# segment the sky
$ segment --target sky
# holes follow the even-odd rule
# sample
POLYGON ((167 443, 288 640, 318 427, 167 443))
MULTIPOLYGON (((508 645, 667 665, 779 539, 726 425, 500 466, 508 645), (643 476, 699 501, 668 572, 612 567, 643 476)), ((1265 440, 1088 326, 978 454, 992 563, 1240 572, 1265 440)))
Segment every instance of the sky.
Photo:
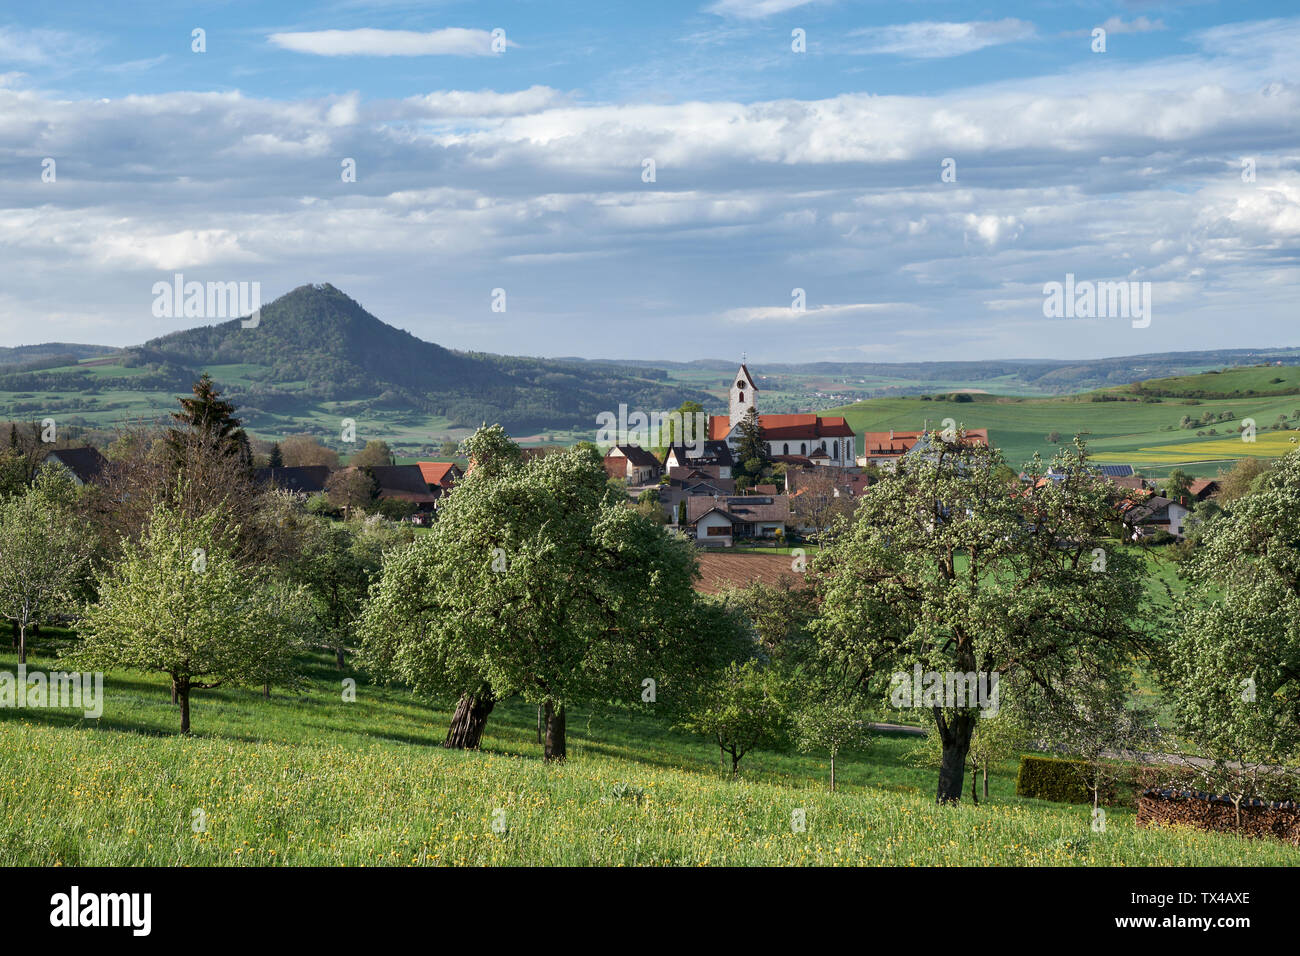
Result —
POLYGON ((155 316, 155 282, 257 282, 264 303, 304 283, 331 282, 387 322, 447 347, 510 354, 649 360, 908 361, 1016 358, 1074 359, 1180 350, 1300 346, 1300 4, 1293 2, 964 3, 855 0, 665 0, 658 2, 326 2, 90 3, 0 5, 0 346, 55 341, 123 345, 218 319, 155 316), (1149 283, 1148 315, 1047 317, 1045 286, 1071 281, 1149 283))

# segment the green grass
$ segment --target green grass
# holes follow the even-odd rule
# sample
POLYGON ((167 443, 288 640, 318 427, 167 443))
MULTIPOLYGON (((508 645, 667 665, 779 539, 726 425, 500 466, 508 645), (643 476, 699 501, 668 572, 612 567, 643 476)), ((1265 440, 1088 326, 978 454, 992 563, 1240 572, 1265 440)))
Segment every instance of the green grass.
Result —
MULTIPOLYGON (((1250 395, 1285 395, 1300 392, 1300 367, 1264 365, 1244 368, 1227 369, 1206 374, 1186 375, 1147 380, 1143 384, 1145 390, 1194 397, 1246 397, 1250 395)), ((1115 391, 1128 391, 1127 387, 1115 391)))
POLYGON ((1147 475, 1161 476, 1177 466, 1194 475, 1212 475, 1241 457, 1278 457, 1291 451, 1290 434, 1266 430, 1282 413, 1289 417, 1300 407, 1300 395, 1276 397, 1203 401, 1193 405, 1182 399, 1165 399, 1156 403, 1087 401, 1079 398, 1016 398, 988 395, 966 402, 912 398, 875 399, 822 411, 823 415, 844 415, 855 432, 941 428, 946 418, 968 428, 988 428, 992 442, 1002 449, 1010 466, 1021 469, 1037 451, 1048 462, 1059 447, 1047 441, 1050 432, 1058 432, 1063 442, 1070 442, 1076 433, 1084 433, 1091 453, 1100 463, 1129 463, 1147 475), (1220 435, 1197 438, 1197 429, 1177 428, 1184 414, 1193 418, 1229 410, 1236 419, 1213 425, 1220 435), (1235 437, 1235 427, 1246 417, 1254 417, 1258 430, 1258 442, 1248 444, 1235 437))
MULTIPOLYGON (((991 798, 977 807, 939 808, 933 804, 934 770, 906 760, 916 738, 884 735, 866 752, 841 756, 838 793, 827 792, 823 757, 755 752, 745 757, 739 782, 719 774, 715 749, 645 713, 571 713, 568 763, 558 767, 541 763, 533 708, 511 701, 493 711, 480 753, 451 752, 439 747, 449 715, 396 689, 371 686, 359 674, 356 703, 343 702, 340 675, 327 660, 311 658, 307 690, 264 700, 258 691, 229 689, 195 695, 193 738, 175 736, 178 717, 162 679, 154 675, 110 674, 104 716, 95 722, 64 711, 0 710, 0 865, 521 864, 530 865, 745 864, 1052 865, 1296 865, 1300 852, 1277 844, 1193 831, 1137 829, 1127 809, 1109 811, 1107 832, 1091 833, 1088 807, 1033 802, 1013 797, 1015 764, 1000 766, 991 778, 991 798), (619 783, 644 791, 641 801, 615 798, 619 783), (805 812, 806 832, 792 831, 795 810, 805 812), (192 831, 196 810, 207 820, 205 832, 192 831)), ((5 652, 0 669, 14 670, 14 656, 5 652)))

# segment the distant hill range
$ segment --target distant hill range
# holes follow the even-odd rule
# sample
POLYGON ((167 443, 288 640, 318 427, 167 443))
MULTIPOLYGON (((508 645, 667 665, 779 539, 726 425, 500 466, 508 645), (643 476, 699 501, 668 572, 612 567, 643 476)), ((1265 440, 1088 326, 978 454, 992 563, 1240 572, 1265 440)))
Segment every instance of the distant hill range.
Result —
POLYGON ((120 349, 106 346, 60 343, 47 343, 43 344, 12 347, 0 347, 0 372, 9 373, 16 371, 39 368, 50 368, 74 363, 83 359, 103 356, 118 353, 120 349))
MULTIPOLYGON (((1154 353, 1132 356, 1084 360, 1019 359, 902 363, 843 363, 829 362, 797 364, 761 362, 762 373, 769 376, 792 375, 917 381, 915 386, 889 388, 891 394, 921 394, 930 390, 925 383, 968 382, 971 388, 1046 394, 1066 394, 1133 383, 1148 379, 1189 375, 1213 369, 1279 362, 1284 365, 1300 365, 1300 346, 1256 349, 1229 349, 1154 353)), ((715 370, 725 377, 735 370, 735 360, 708 360, 685 362, 645 361, 634 360, 617 363, 630 368, 642 366, 668 370, 715 370)))
MULTIPOLYGON (((41 404, 34 393, 83 393, 86 402, 69 399, 74 409, 91 405, 90 397, 106 389, 182 393, 207 369, 255 428, 260 418, 270 422, 305 406, 442 417, 450 427, 499 422, 516 434, 563 428, 590 429, 597 414, 625 403, 632 409, 669 410, 691 399, 713 412, 720 402, 714 395, 676 379, 687 371, 718 371, 720 385, 734 370, 735 360, 664 361, 513 357, 446 349, 382 322, 337 288, 329 284, 302 286, 263 307, 258 327, 243 328, 239 319, 176 332, 124 349, 62 343, 0 348, 0 393, 15 393, 8 408, 25 413, 41 404)), ((1072 393, 1235 366, 1300 365, 1300 347, 1173 352, 1085 361, 1021 360, 899 363, 761 363, 767 376, 839 377, 884 382, 882 392, 897 395, 952 389, 952 383, 994 391, 1046 394, 1072 393)))
MULTIPOLYGON (((707 393, 670 383, 665 371, 454 351, 425 341, 379 320, 334 286, 326 285, 300 287, 262 307, 258 326, 244 329, 239 319, 172 333, 117 352, 125 375, 111 384, 106 369, 53 368, 43 359, 41 369, 0 368, 0 391, 65 393, 105 387, 186 391, 201 372, 208 369, 245 416, 256 422, 259 412, 275 414, 326 402, 379 411, 409 411, 445 417, 454 427, 497 422, 516 432, 559 427, 593 427, 596 415, 623 402, 634 408, 675 409, 683 400, 714 401, 707 393)), ((55 346, 35 346, 27 348, 55 351, 55 346)), ((58 346, 63 350, 94 347, 58 346)))

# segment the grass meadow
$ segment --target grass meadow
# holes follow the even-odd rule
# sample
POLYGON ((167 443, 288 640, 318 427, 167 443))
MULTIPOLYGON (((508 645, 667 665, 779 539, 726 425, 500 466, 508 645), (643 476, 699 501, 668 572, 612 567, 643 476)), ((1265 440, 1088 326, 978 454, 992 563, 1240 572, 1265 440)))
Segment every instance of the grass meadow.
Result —
MULTIPOLYGON (((942 808, 933 805, 934 769, 914 763, 915 736, 883 734, 864 752, 840 755, 837 793, 829 793, 824 756, 752 752, 743 761, 741 779, 732 782, 719 771, 716 749, 647 712, 578 710, 570 715, 568 763, 543 765, 533 708, 513 700, 495 708, 480 752, 449 751, 440 747, 449 713, 396 688, 373 686, 355 671, 338 672, 325 657, 304 659, 310 681, 304 691, 263 698, 259 689, 220 689, 195 695, 193 737, 176 736, 178 717, 162 677, 129 672, 106 675, 104 714, 98 721, 56 710, 0 710, 0 866, 16 865, 1051 865, 1296 865, 1300 852, 1285 846, 1190 830, 1148 830, 1135 827, 1131 810, 1111 809, 1104 833, 1091 832, 1088 806, 1041 803, 1014 797, 1015 762, 996 768, 987 802, 942 808), (342 677, 357 678, 356 702, 343 701, 342 677)), ((48 645, 40 645, 30 668, 58 669, 48 645)), ((15 670, 15 656, 6 650, 0 670, 15 670)))

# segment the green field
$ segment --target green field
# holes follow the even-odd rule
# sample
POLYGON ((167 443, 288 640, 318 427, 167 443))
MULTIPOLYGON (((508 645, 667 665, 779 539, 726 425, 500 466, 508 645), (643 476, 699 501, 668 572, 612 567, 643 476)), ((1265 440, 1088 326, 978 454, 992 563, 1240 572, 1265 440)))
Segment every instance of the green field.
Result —
MULTIPOLYGON (((326 659, 311 659, 308 689, 266 700, 256 690, 220 690, 195 696, 195 737, 176 737, 177 713, 157 675, 110 674, 104 716, 96 722, 62 710, 0 710, 0 865, 509 865, 770 865, 801 864, 974 865, 1297 865, 1300 852, 1282 845, 1190 830, 1140 830, 1124 807, 1109 811, 1106 832, 1092 833, 1087 806, 1042 803, 1013 797, 1015 764, 997 767, 987 803, 940 808, 933 803, 934 770, 906 760, 916 738, 884 734, 869 751, 840 756, 838 792, 828 793, 824 758, 755 752, 745 757, 740 781, 729 781, 718 772, 716 750, 702 740, 673 732, 652 714, 627 712, 570 714, 568 764, 542 764, 533 708, 511 701, 493 711, 480 753, 439 748, 449 714, 395 689, 370 686, 360 674, 355 704, 342 701, 341 675, 326 659), (790 821, 802 809, 807 829, 795 833, 790 821), (627 797, 619 784, 645 794, 627 797)), ((15 657, 5 652, 0 670, 15 670, 15 657)), ((53 666, 48 655, 31 667, 53 666)))
POLYGON ((1076 396, 1064 398, 1016 398, 976 394, 970 402, 913 398, 877 399, 826 410, 823 414, 844 415, 856 432, 942 428, 945 418, 969 428, 988 428, 993 443, 1002 449, 1011 467, 1020 468, 1037 452, 1049 461, 1057 448, 1046 437, 1057 431, 1063 443, 1082 432, 1098 463, 1130 463, 1148 475, 1163 475, 1176 466, 1196 475, 1212 475, 1242 457, 1275 457, 1289 453, 1294 432, 1273 432, 1266 429, 1283 414, 1294 428, 1300 395, 1203 401, 1192 405, 1187 399, 1169 398, 1154 402, 1095 402, 1076 396), (1214 425, 1220 434, 1197 438, 1197 429, 1178 428, 1183 415, 1194 417, 1230 412, 1235 419, 1214 425), (1249 444, 1236 437, 1236 426, 1247 417, 1256 419, 1257 441, 1249 444))
MULTIPOLYGON (((1186 375, 1146 380, 1141 384, 1143 392, 1155 394, 1162 392, 1188 397, 1209 398, 1229 398, 1285 395, 1300 392, 1300 367, 1267 365, 1242 368, 1236 368, 1196 375, 1186 375)), ((1111 391, 1127 391, 1127 387, 1111 391)))

